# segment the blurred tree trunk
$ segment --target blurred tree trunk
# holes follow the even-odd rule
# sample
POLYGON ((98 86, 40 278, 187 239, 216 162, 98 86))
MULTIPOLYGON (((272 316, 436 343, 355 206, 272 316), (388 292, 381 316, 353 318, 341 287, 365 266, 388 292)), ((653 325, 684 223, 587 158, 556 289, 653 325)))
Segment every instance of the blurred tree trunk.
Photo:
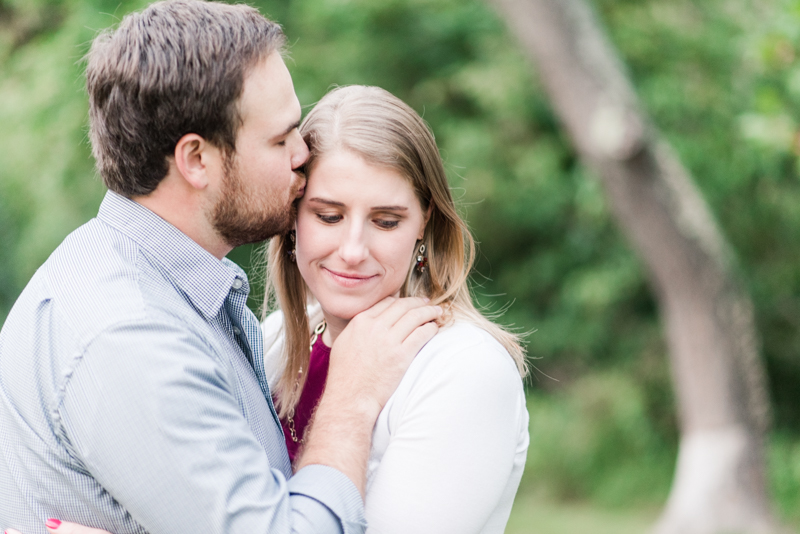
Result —
POLYGON ((727 532, 775 532, 778 528, 770 510, 765 484, 764 442, 769 416, 765 374, 759 355, 751 301, 739 282, 733 254, 689 175, 642 110, 623 66, 586 0, 492 0, 528 56, 533 61, 556 112, 585 163, 600 176, 612 213, 645 265, 664 322, 681 427, 681 438, 675 477, 669 500, 654 532, 661 534, 707 534, 727 532))

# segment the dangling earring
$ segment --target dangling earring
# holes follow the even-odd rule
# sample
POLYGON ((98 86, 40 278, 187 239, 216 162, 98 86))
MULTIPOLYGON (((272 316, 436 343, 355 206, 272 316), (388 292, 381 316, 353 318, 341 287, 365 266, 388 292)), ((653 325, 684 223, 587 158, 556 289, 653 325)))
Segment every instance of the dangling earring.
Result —
POLYGON ((416 262, 415 267, 416 271, 421 274, 424 273, 428 264, 428 259, 425 253, 426 248, 425 244, 421 244, 418 250, 418 254, 416 258, 416 262))
POLYGON ((296 263, 296 248, 295 243, 296 239, 294 229, 289 234, 289 238, 291 242, 291 249, 286 252, 289 258, 292 263, 296 263))

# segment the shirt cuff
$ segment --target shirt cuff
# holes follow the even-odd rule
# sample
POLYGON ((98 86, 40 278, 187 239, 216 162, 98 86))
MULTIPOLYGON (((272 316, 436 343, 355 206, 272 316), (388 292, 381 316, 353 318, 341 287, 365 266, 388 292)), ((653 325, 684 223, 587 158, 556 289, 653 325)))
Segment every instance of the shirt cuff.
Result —
POLYGON ((344 534, 362 534, 366 528, 366 520, 363 500, 358 490, 352 481, 345 475, 339 471, 329 466, 315 464, 304 467, 288 480, 289 494, 301 495, 313 499, 326 507, 340 519, 344 534))

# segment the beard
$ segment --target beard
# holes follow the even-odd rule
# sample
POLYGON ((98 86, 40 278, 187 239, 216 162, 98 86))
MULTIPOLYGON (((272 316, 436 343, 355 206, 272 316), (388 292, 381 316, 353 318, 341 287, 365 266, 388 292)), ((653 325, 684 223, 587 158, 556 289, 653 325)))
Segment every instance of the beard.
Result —
POLYGON ((287 233, 293 226, 296 210, 295 204, 282 204, 280 198, 259 196, 250 191, 246 191, 238 169, 235 153, 225 155, 223 166, 223 178, 220 198, 212 208, 211 221, 214 228, 225 240, 232 247, 264 241, 276 235, 287 233))

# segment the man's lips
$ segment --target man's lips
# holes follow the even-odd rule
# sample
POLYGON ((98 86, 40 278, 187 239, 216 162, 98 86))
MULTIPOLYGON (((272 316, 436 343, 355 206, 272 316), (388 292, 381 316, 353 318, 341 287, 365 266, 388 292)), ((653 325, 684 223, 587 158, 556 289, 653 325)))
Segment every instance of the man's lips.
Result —
POLYGON ((296 193, 295 198, 301 198, 304 194, 307 183, 307 179, 303 173, 294 170, 295 177, 300 184, 298 188, 296 193))
POLYGON ((328 268, 322 267, 323 270, 338 284, 345 287, 356 287, 363 284, 376 277, 378 275, 367 275, 355 273, 350 273, 334 271, 328 268))

